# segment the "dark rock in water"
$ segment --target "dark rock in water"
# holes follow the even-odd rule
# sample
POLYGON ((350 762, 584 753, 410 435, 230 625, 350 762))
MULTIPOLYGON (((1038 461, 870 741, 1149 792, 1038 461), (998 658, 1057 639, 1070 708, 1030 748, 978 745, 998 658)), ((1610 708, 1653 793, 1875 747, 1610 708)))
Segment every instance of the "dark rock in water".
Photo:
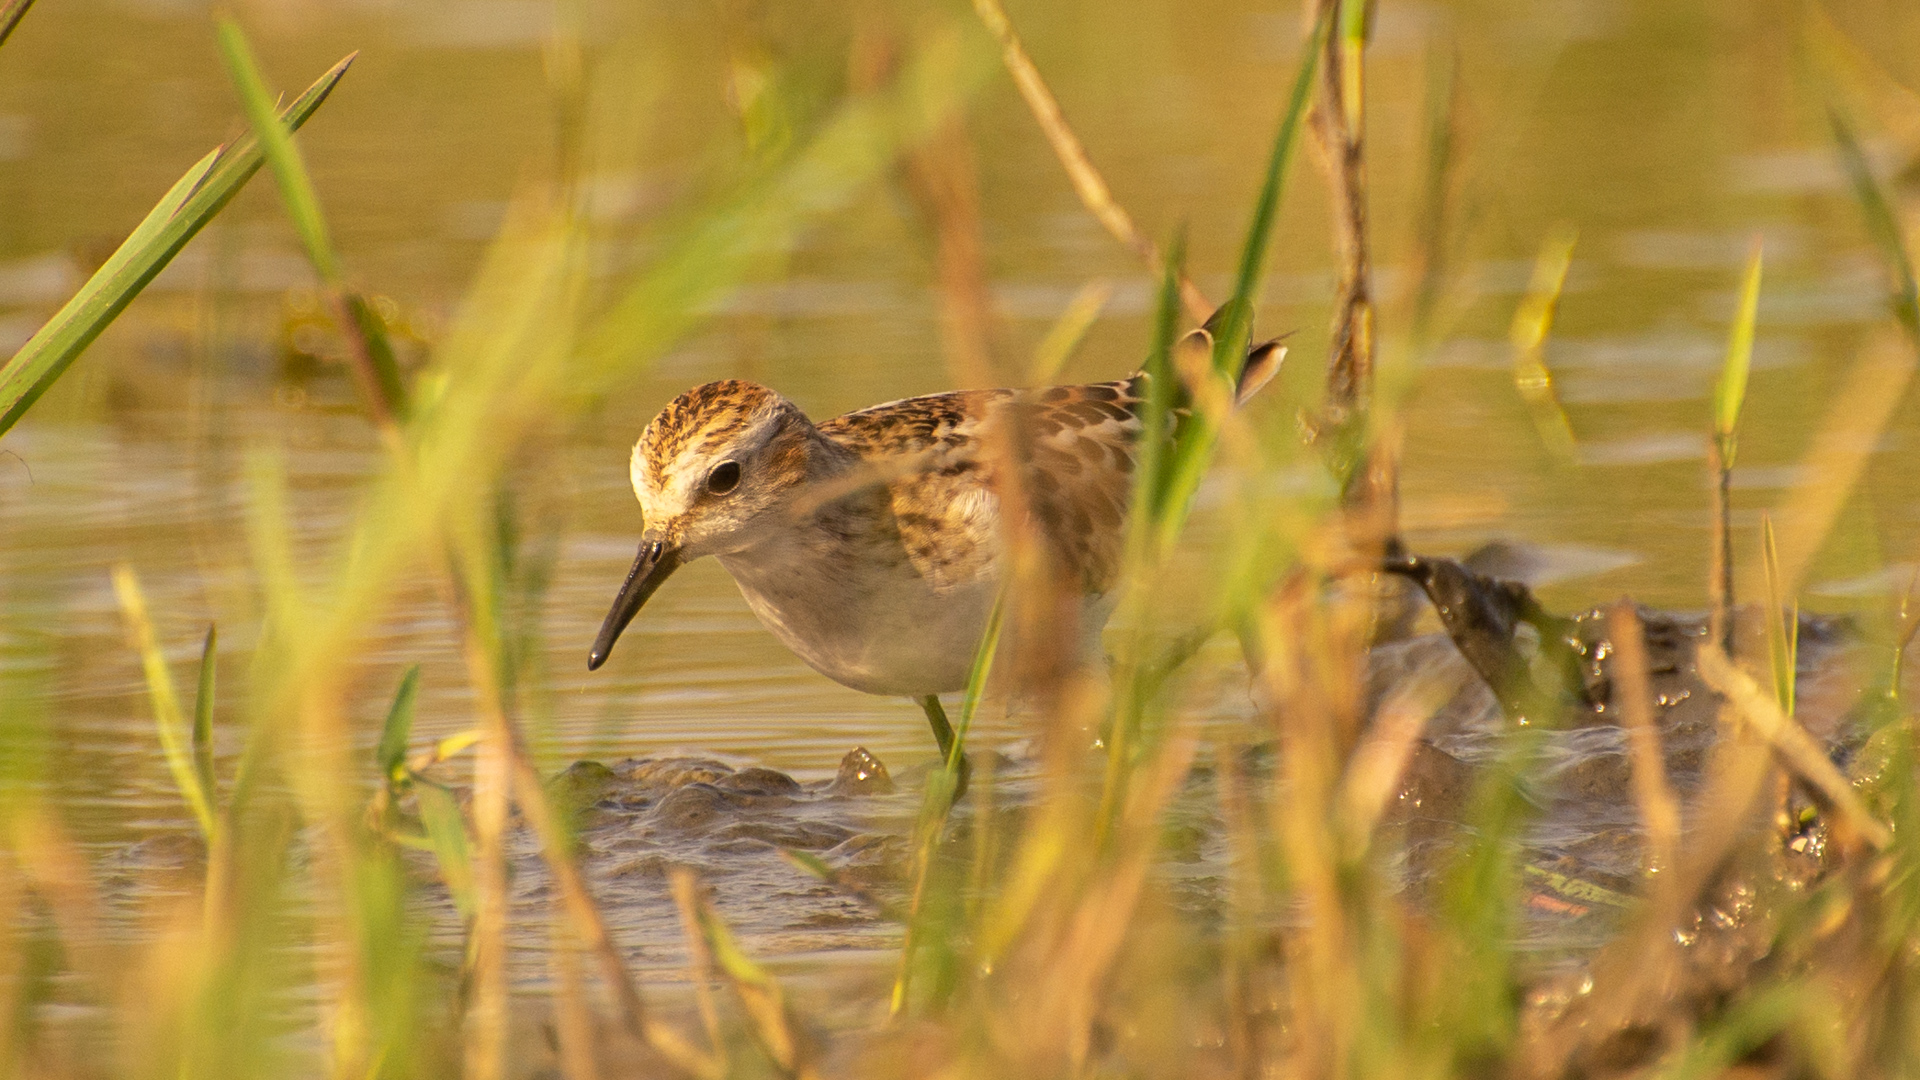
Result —
POLYGON ((880 795, 893 794, 895 785, 885 765, 864 747, 857 747, 845 754, 835 778, 826 790, 831 794, 849 796, 880 795))
POLYGON ((730 790, 711 783, 693 782, 678 786, 661 798, 654 808, 652 819, 655 824, 679 832, 692 832, 704 830, 739 810, 755 805, 756 797, 750 794, 730 790))
POLYGON ((801 792, 801 785, 786 774, 764 767, 751 767, 730 774, 713 782, 716 786, 729 791, 758 796, 777 796, 794 795, 801 792))
POLYGON ((663 794, 668 790, 689 783, 715 783, 733 774, 734 769, 718 760, 698 758, 627 759, 614 767, 614 773, 629 784, 655 795, 663 794))
POLYGON ((602 763, 590 760, 582 760, 575 763, 549 780, 547 786, 549 797, 562 804, 572 807, 583 807, 598 802, 619 779, 614 772, 602 763))

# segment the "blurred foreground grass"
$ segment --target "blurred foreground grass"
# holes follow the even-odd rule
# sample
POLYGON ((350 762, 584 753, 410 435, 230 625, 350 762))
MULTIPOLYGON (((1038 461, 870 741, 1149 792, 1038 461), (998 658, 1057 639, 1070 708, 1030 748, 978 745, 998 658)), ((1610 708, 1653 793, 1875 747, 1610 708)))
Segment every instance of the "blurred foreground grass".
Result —
MULTIPOLYGON (((994 72, 992 44, 968 23, 932 19, 893 42, 844 96, 811 111, 742 75, 735 90, 748 145, 660 226, 636 269, 598 266, 577 162, 523 186, 456 320, 405 386, 327 236, 324 213, 236 28, 224 27, 225 52, 248 116, 346 336, 359 342, 368 415, 386 430, 386 457, 336 550, 296 556, 283 463, 269 446, 253 452, 248 530, 264 628, 241 686, 215 687, 210 631, 189 713, 131 566, 113 580, 146 673, 166 762, 200 830, 204 858, 133 944, 107 937, 103 875, 80 856, 42 779, 61 764, 45 718, 47 657, 11 657, 0 703, 0 1059, 13 1075, 619 1076, 1269 1076, 1909 1075, 1919 1068, 1920 787, 1898 663, 1920 617, 1904 610, 1862 628, 1872 661, 1853 772, 1867 810, 1891 832, 1847 827, 1847 799, 1784 796, 1790 774, 1743 705, 1728 708, 1701 790, 1643 876, 1616 935, 1570 983, 1524 950, 1518 922, 1537 885, 1519 859, 1538 733, 1522 726, 1465 798, 1467 830, 1428 890, 1402 889, 1400 834, 1383 827, 1398 779, 1446 688, 1419 678, 1370 702, 1365 666, 1376 619, 1363 562, 1387 537, 1364 513, 1368 471, 1392 456, 1404 372, 1330 422, 1319 448, 1337 475, 1299 491, 1269 481, 1314 459, 1291 416, 1234 411, 1230 384, 1248 347, 1273 222, 1327 57, 1340 57, 1356 110, 1367 25, 1358 6, 1325 5, 1291 84, 1226 308, 1211 338, 1182 335, 1182 242, 1168 243, 1146 368, 1169 390, 1150 409, 1111 672, 1046 662, 1062 631, 1043 572, 1009 589, 1001 668, 985 647, 960 717, 963 731, 991 680, 1025 681, 1041 764, 1037 793, 1015 813, 999 813, 990 772, 951 810, 957 759, 931 774, 892 914, 902 920, 900 965, 855 1029, 830 1030, 737 942, 693 875, 671 877, 695 958, 693 1003, 647 992, 581 876, 569 818, 537 772, 525 728, 543 676, 530 647, 543 579, 521 477, 560 431, 669 350, 731 286, 789 253, 806 228, 923 147, 951 138, 953 119, 994 72), (395 686, 377 759, 353 753, 369 630, 419 581, 431 581, 453 613, 475 705, 471 732, 410 747, 416 680, 395 686), (526 835, 552 874, 551 988, 530 994, 508 979, 509 848, 526 835), (1164 871, 1193 845, 1173 809, 1198 774, 1209 778, 1226 903, 1204 918, 1174 902, 1164 871), (1186 691, 1222 661, 1199 644, 1237 634, 1260 705, 1235 735, 1205 734, 1186 691), (1681 948, 1720 918, 1739 924, 1725 963, 1703 964, 1681 948), (208 751, 215 708, 245 739, 227 776, 208 751), (1781 847, 1818 837, 1816 874, 1770 874, 1781 847), (460 793, 442 783, 449 759, 472 769, 460 793), (446 897, 458 944, 433 931, 446 897), (405 852, 430 852, 432 879, 405 852)), ((1805 500, 1785 507, 1739 594, 1766 597, 1764 646, 1753 658, 1779 714, 1794 714, 1795 594, 1912 369, 1912 345, 1890 332, 1851 367, 1841 405, 1816 430, 1805 500)), ((1573 438, 1540 352, 1566 273, 1571 239, 1549 244, 1538 286, 1515 324, 1516 366, 1552 452, 1566 454, 1573 438)), ((1900 324, 1911 330, 1912 273, 1870 169, 1850 172, 1888 256, 1900 324)), ((1744 386, 1761 289, 1756 257, 1733 328, 1725 387, 1744 386)), ((1740 392, 1728 389, 1699 427, 1730 463, 1740 392)), ((963 202, 928 200, 937 231, 968 229, 963 202)), ((1382 369, 1418 344, 1383 338, 1382 369)), ((1443 119, 1426 168, 1444 174, 1443 119)), ((1862 160, 1844 121, 1836 120, 1849 165, 1862 160)), ((1428 320, 1440 286, 1415 289, 1428 320)))

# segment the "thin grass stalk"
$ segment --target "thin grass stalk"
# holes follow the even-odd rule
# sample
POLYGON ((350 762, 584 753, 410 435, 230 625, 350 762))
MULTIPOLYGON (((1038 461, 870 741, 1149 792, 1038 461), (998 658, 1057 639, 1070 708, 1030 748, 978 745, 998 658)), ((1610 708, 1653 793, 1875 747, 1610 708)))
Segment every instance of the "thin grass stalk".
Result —
POLYGON ((216 686, 217 628, 210 623, 203 645, 196 694, 191 739, 196 778, 200 788, 210 806, 218 806, 218 800, 215 777, 212 723, 216 686))
POLYGON ((1649 873, 1671 872, 1675 867, 1681 832, 1681 808, 1667 780, 1666 764, 1654 718, 1650 673, 1643 627, 1633 603, 1623 599, 1610 608, 1607 615, 1608 637, 1616 649, 1613 663, 1614 699, 1621 707, 1622 725, 1627 736, 1633 792, 1646 836, 1646 866, 1649 873))
POLYGON ((1767 589, 1768 606, 1767 639, 1776 700, 1782 712, 1790 718, 1794 715, 1796 702, 1798 607, 1796 602, 1790 612, 1782 589, 1777 542, 1771 516, 1762 515, 1762 557, 1767 589))
MULTIPOLYGON (((1115 200, 1110 189, 1066 119, 1061 108, 1012 27, 999 0, 974 0, 974 10, 1001 47, 1002 59, 1015 84, 1067 174, 1077 196, 1089 212, 1116 240, 1136 253, 1156 277, 1166 273, 1168 264, 1151 240, 1141 233, 1126 210, 1115 200)), ((1194 321, 1205 321, 1215 307, 1183 273, 1178 279, 1181 298, 1194 321)))
POLYGON ((910 990, 915 954, 924 937, 923 906, 935 847, 951 813, 963 765, 966 738, 998 653, 1005 608, 1005 590, 996 600, 971 665, 958 724, 942 770, 930 775, 913 837, 911 868, 911 887, 906 931, 889 1000, 889 1015, 899 1016, 904 1012, 910 990))
POLYGON ((1365 411, 1370 403, 1374 361, 1374 313, 1371 293, 1367 225, 1365 154, 1365 52, 1369 3, 1365 0, 1318 0, 1316 19, 1335 27, 1324 41, 1318 97, 1311 113, 1311 126, 1328 172, 1338 273, 1327 370, 1324 423, 1340 428, 1365 411))
POLYGON ((1734 650, 1734 576, 1731 531, 1730 486, 1737 448, 1737 427, 1750 372, 1762 268, 1762 245, 1756 237, 1744 272, 1737 310, 1729 334, 1728 352, 1715 387, 1712 437, 1709 448, 1709 464, 1713 494, 1711 551, 1709 587, 1710 609, 1709 635, 1725 652, 1734 650))

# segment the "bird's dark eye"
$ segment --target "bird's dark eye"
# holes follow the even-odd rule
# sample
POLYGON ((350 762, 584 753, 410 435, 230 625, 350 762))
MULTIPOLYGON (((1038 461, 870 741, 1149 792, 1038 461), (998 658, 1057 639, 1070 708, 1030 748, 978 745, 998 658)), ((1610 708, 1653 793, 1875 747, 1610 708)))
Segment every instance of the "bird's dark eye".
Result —
POLYGON ((713 495, 724 495, 732 491, 737 485, 741 476, 741 465, 734 461, 727 461, 720 464, 711 471, 707 480, 707 490, 713 495))

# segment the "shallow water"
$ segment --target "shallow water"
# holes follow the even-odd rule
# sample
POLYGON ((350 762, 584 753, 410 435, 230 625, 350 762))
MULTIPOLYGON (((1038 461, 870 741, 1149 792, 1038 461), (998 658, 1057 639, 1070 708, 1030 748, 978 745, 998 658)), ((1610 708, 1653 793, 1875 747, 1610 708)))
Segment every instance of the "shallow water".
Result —
MULTIPOLYGON (((1374 79, 1374 198, 1387 354, 1402 357, 1425 70, 1433 41, 1460 51, 1467 108, 1450 319, 1409 383, 1404 484, 1408 538, 1418 550, 1463 551, 1500 536, 1530 541, 1549 605, 1568 610, 1629 593, 1653 605, 1703 605, 1707 525, 1701 431, 1749 236, 1765 236, 1768 272, 1735 497, 1738 551, 1755 551, 1759 510, 1782 502, 1821 408, 1883 313, 1884 280, 1835 168, 1822 120, 1792 81, 1789 33, 1741 5, 1568 0, 1519 12, 1474 4, 1382 3, 1374 79), (1582 235, 1549 357, 1582 449, 1578 466, 1549 465, 1511 384, 1505 330, 1539 241, 1556 221, 1576 224, 1582 235)), ((286 462, 301 553, 329 551, 381 451, 337 368, 288 358, 314 336, 309 273, 263 177, 147 293, 0 448, 0 662, 39 675, 62 766, 46 780, 89 852, 104 859, 187 824, 155 745, 138 664, 125 643, 106 568, 123 559, 139 569, 172 659, 188 671, 207 621, 220 623, 223 685, 242 686, 258 609, 244 533, 247 455, 268 447, 286 462)), ((903 774, 932 755, 917 709, 840 688, 803 667, 760 628, 716 565, 688 567, 652 602, 604 671, 585 672, 585 650, 631 557, 640 521, 626 483, 626 448, 655 408, 688 384, 729 375, 768 381, 817 417, 952 384, 940 354, 928 240, 898 186, 879 185, 807 237, 784 266, 720 304, 712 323, 564 437, 528 487, 554 565, 538 611, 546 682, 528 708, 543 762, 710 756, 823 785, 856 744, 903 774)), ((362 58, 301 140, 353 277, 387 297, 420 349, 443 327, 520 174, 553 166, 557 115, 541 65, 555 10, 537 3, 326 4, 279 0, 243 8, 271 79, 296 85, 354 47, 362 58)), ((192 2, 70 0, 38 6, 0 56, 0 343, 23 339, 186 165, 234 129, 236 112, 214 55, 207 10, 192 2)), ((1201 286, 1221 296, 1296 42, 1298 5, 1102 3, 1013 12, 1096 160, 1151 235, 1188 222, 1201 286)), ((733 129, 718 74, 731 55, 772 56, 804 90, 836 84, 846 26, 802 27, 777 14, 707 13, 585 6, 590 58, 627 67, 632 140, 591 183, 614 249, 687 188, 733 129)), ((1113 278, 1116 295, 1067 377, 1114 377, 1139 359, 1152 285, 1080 210, 1016 98, 995 82, 971 109, 989 265, 1011 355, 1021 355, 1089 278, 1113 278)), ((1836 541, 1813 563, 1811 604, 1877 610, 1920 534, 1920 478, 1900 465, 1918 430, 1910 404, 1895 413, 1836 541)), ((1303 158, 1278 235, 1261 327, 1293 331, 1294 360, 1264 407, 1281 419, 1312 396, 1330 278, 1320 182, 1303 158)), ((378 627, 355 710, 368 746, 402 667, 425 664, 420 733, 442 735, 470 725, 470 702, 444 607, 427 582, 378 627)), ((865 927, 793 936, 780 907, 760 905, 772 866, 721 904, 759 944, 804 955, 877 947, 865 927)), ((618 926, 649 948, 677 949, 678 926, 637 902, 618 926)), ((1882 138, 1872 149, 1890 173, 1909 163, 1910 147, 1882 138)), ((1001 721, 982 742, 1018 750, 1020 725, 1001 721)), ((876 807, 876 833, 908 811, 876 807)), ((1567 750, 1599 762, 1616 746, 1567 750)))

